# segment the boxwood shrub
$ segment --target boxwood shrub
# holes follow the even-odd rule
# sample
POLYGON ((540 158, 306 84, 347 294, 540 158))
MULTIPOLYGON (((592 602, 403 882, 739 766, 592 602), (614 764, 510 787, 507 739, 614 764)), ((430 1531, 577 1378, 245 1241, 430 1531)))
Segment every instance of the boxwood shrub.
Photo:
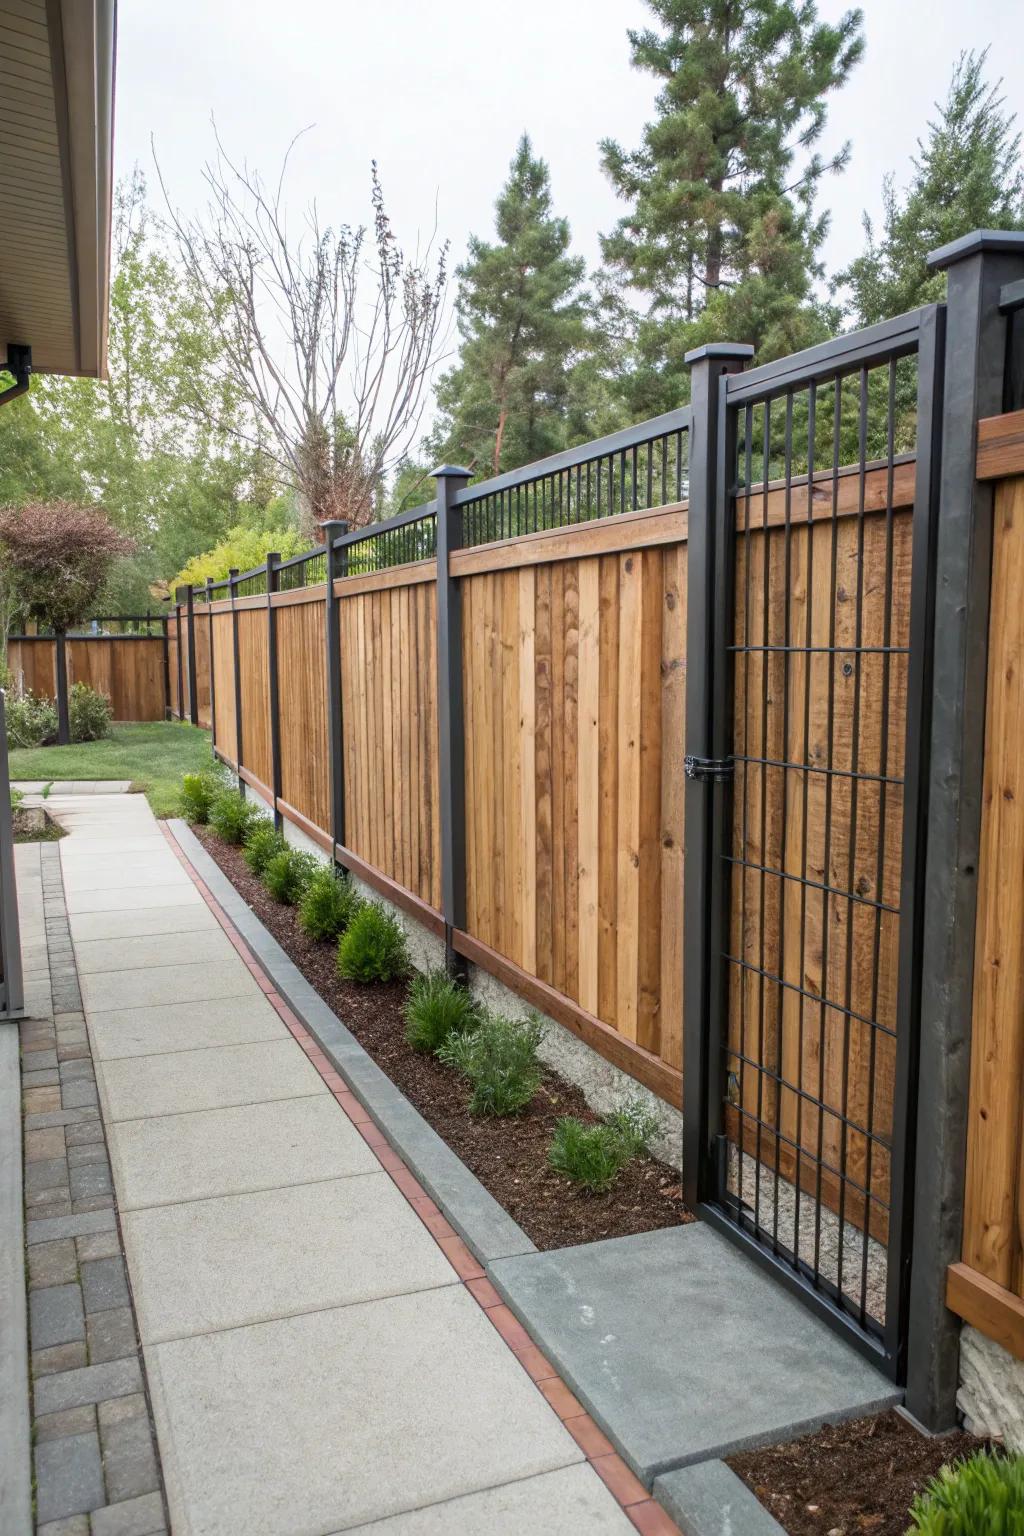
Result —
POLYGON ((397 919, 378 902, 363 903, 339 942, 337 966, 343 978, 364 983, 376 981, 387 982, 401 978, 408 972, 409 964, 405 934, 397 919))
POLYGON ((263 881, 270 895, 280 903, 294 905, 301 899, 310 882, 323 867, 320 860, 312 853, 302 851, 287 845, 272 856, 263 869, 263 881))
POLYGON ((349 926, 362 904, 361 899, 350 882, 327 868, 321 868, 309 881, 300 901, 298 915, 299 924, 310 937, 321 940, 337 939, 349 926))

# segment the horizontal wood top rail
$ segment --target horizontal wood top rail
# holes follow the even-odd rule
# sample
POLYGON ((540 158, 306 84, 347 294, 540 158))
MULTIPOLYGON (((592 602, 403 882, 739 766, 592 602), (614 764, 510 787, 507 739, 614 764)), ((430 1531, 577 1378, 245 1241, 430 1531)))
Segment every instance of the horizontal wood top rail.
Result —
POLYGON ((372 592, 398 587, 405 587, 436 580, 436 558, 406 563, 374 572, 337 578, 334 585, 335 595, 340 598, 353 597, 372 592))
POLYGON ((450 567, 452 575, 459 577, 490 571, 503 570, 600 555, 636 548, 685 542, 687 535, 687 502, 680 502, 658 508, 614 515, 584 523, 548 529, 459 551, 451 556, 450 567))
MULTIPOLYGON (((831 469, 814 473, 811 497, 811 521, 829 520, 833 515, 833 485, 835 481, 835 515, 840 518, 856 515, 860 509, 861 477, 857 466, 842 466, 835 478, 831 469)), ((749 504, 749 531, 756 534, 765 524, 770 528, 785 526, 787 492, 784 480, 768 483, 767 496, 763 485, 752 485, 749 497, 738 494, 735 500, 737 528, 746 530, 749 504)), ((865 513, 884 512, 889 505, 889 465, 883 463, 868 466, 863 478, 865 513)), ((892 472, 892 505, 894 509, 911 508, 914 502, 916 475, 916 458, 894 461, 892 472)), ((807 521, 807 474, 791 480, 789 491, 790 526, 794 528, 807 521)))
POLYGON ((531 975, 484 943, 461 930, 456 930, 452 938, 456 951, 503 983, 525 1000, 567 1028, 612 1064, 633 1077, 674 1107, 680 1108, 682 1103, 682 1073, 626 1037, 541 980, 531 975))
POLYGON ((1024 473, 1024 409, 997 416, 981 419, 978 423, 976 474, 978 479, 1002 478, 1024 473))
MULTIPOLYGON (((326 596, 326 582, 322 582, 305 587, 276 592, 271 595, 271 605, 276 608, 310 604, 315 602, 324 603, 326 596)), ((265 604, 267 598, 263 596, 260 600, 265 604)))
POLYGON ((338 862, 397 906, 411 914, 431 932, 440 937, 444 936, 444 920, 442 914, 405 887, 392 880, 350 850, 340 845, 335 845, 335 857, 338 862))
POLYGON ((1024 1359, 1024 1300, 994 1282, 964 1263, 950 1265, 947 1273, 946 1306, 955 1314, 1003 1347, 1018 1359, 1024 1359))

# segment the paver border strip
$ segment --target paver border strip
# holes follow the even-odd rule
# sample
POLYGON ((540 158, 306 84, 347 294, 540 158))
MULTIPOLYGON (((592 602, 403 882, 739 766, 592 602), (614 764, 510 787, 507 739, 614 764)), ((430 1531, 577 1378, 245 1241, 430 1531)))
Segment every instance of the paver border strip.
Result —
MULTIPOLYGON (((451 1264, 459 1280, 522 1366, 641 1536, 681 1536, 680 1527, 638 1479, 502 1299, 475 1254, 446 1217, 445 1212, 416 1176, 414 1156, 406 1160, 397 1149, 404 1127, 402 1114, 397 1114, 398 1130, 391 1129, 395 1101, 415 1110, 308 984, 182 821, 160 822, 169 844, 262 991, 364 1141, 451 1264), (344 1036, 345 1051, 332 1048, 298 1002, 293 1007, 283 994, 286 984, 295 992, 309 991, 319 1005, 315 1015, 328 1018, 344 1036), (352 1065, 361 1057, 383 1078, 392 1092, 377 1098, 372 1113, 366 1102, 366 1083, 353 1080, 352 1065), (293 971, 303 987, 297 986, 285 967, 293 971)), ((461 1167, 467 1181, 479 1182, 429 1126, 425 1129, 461 1167)), ((526 1246, 518 1252, 535 1251, 523 1233, 526 1246)))
POLYGON ((0 1023, 0 1527, 11 1536, 32 1536, 31 1435, 22 1148, 21 1071, 18 1022, 0 1023))

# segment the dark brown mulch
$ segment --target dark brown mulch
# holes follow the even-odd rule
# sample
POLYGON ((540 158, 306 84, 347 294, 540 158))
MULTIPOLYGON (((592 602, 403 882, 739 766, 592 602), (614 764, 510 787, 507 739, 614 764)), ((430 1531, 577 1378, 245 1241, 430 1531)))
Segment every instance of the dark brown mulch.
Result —
POLYGON ((541 1250, 649 1231, 692 1220, 683 1204, 679 1173, 651 1157, 642 1157, 626 1167, 613 1189, 600 1196, 583 1193, 548 1167, 547 1154, 557 1118, 572 1114, 589 1123, 597 1120, 579 1090, 547 1070, 537 1097, 521 1115, 497 1120, 469 1116, 465 1082, 434 1058, 414 1052, 405 1041, 402 1011, 406 992, 405 984, 363 986, 344 981, 336 974, 334 945, 313 941, 299 929, 294 909, 277 904, 248 869, 239 849, 224 844, 205 827, 194 827, 197 837, 296 965, 375 1060, 541 1250))
POLYGON ((729 1458, 729 1464, 791 1536, 905 1536, 909 1525, 909 1510, 914 1498, 947 1463, 970 1455, 985 1443, 963 1432, 932 1439, 919 1434, 901 1415, 891 1412, 825 1428, 788 1444, 768 1447, 729 1458))

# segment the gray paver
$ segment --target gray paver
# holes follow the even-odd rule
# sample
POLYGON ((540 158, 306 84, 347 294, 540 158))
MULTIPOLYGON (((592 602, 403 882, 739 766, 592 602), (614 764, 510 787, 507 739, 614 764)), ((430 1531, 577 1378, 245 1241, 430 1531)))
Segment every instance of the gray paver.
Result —
POLYGON ((130 1302, 124 1263, 119 1255, 83 1263, 81 1270, 81 1286, 86 1313, 96 1313, 115 1307, 126 1307, 130 1302))
POLYGON ((591 1536, 635 1536, 635 1527, 590 1466, 576 1465, 452 1500, 399 1514, 352 1531, 350 1536, 484 1536, 591 1536))
POLYGON ((697 1224, 496 1262, 490 1276, 574 1391, 613 1438, 647 1487, 658 1473, 680 1466, 892 1404, 902 1395, 843 1340, 708 1226, 697 1224))
POLYGON ((31 1358, 33 1379, 37 1379, 44 1375, 60 1373, 84 1367, 87 1363, 87 1353, 84 1340, 54 1346, 33 1352, 31 1358))
POLYGON ((118 1307, 87 1315, 86 1323, 89 1358, 94 1365, 128 1357, 136 1353, 137 1341, 131 1306, 118 1307))
POLYGON ((99 1070, 107 1120, 114 1122, 328 1093, 326 1084, 289 1035, 286 1039, 241 1044, 213 1050, 176 1051, 165 1055, 133 1058, 102 1063, 99 1070))
POLYGON ((148 1418, 141 1415, 101 1427, 103 1464, 108 1500, 112 1503, 135 1498, 157 1490, 159 1486, 159 1476, 151 1438, 148 1418))
POLYGON ((163 1504, 159 1493, 153 1492, 94 1512, 92 1516, 92 1536, 155 1536, 165 1530, 163 1504))
POLYGON ((110 1127, 110 1145, 122 1213, 137 1208, 308 1182, 313 1172, 322 1180, 378 1170, 379 1165, 367 1146, 328 1094, 115 1124, 110 1127))
POLYGON ((166 1003, 152 1007, 93 1012, 90 1016, 90 1029, 96 1062, 164 1054, 168 1052, 220 1047, 272 1039, 289 1039, 289 1034, 282 1020, 261 992, 233 998, 189 1003, 166 1003))
POLYGON ((29 1293, 30 1335, 33 1351, 85 1339, 85 1329, 81 1290, 76 1283, 37 1288, 29 1293))
POLYGON ((105 1158, 103 1161, 76 1166, 69 1169, 71 1196, 74 1201, 85 1201, 93 1197, 111 1196, 112 1188, 110 1169, 105 1158))
POLYGON ((97 973, 80 979, 87 1012, 147 1006, 162 1003, 172 998, 178 1001, 196 1001, 253 994, 259 990, 254 978, 236 953, 215 967, 205 964, 150 967, 146 969, 97 973))
POLYGON ((295 1510, 302 1509, 302 1529, 330 1531, 583 1460, 581 1453, 464 1288, 455 1286, 156 1345, 146 1351, 173 1527, 217 1531, 219 1536, 262 1536, 296 1528, 295 1510))
POLYGON ((38 1414, 54 1412, 88 1403, 98 1403, 107 1399, 138 1392, 142 1390, 142 1379, 138 1359, 127 1359, 74 1369, 51 1375, 35 1382, 35 1407, 38 1414))
POLYGON ((42 1523, 93 1510, 105 1502, 103 1473, 98 1437, 94 1432, 44 1442, 37 1446, 35 1454, 37 1493, 37 1518, 42 1523))
POLYGON ((66 1238, 52 1242, 34 1245, 28 1249, 29 1282, 32 1287, 57 1286, 75 1283, 78 1272, 78 1259, 73 1238, 66 1238))
POLYGON ((655 1481, 654 1492, 667 1511, 676 1521, 685 1536, 759 1536, 784 1536, 783 1529, 731 1469, 719 1460, 711 1460, 663 1474, 655 1481))
POLYGON ((455 1272, 388 1176, 380 1172, 334 1181, 125 1213, 123 1225, 144 1344, 266 1319, 456 1282, 455 1272))

